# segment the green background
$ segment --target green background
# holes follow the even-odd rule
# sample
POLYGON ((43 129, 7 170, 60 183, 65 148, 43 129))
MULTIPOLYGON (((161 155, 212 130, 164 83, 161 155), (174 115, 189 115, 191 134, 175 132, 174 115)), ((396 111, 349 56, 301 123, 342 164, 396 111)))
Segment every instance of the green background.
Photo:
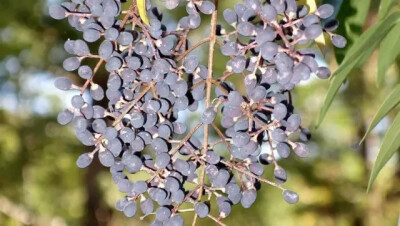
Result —
MULTIPOLYGON (((19 225, 146 225, 153 220, 151 216, 141 221, 138 216, 130 220, 114 209, 114 203, 122 196, 117 190, 108 171, 96 162, 89 168, 82 170, 75 166, 76 158, 86 150, 75 138, 71 127, 64 127, 57 124, 56 119, 57 112, 67 105, 70 97, 52 87, 55 76, 68 76, 78 84, 83 82, 75 75, 64 71, 61 66, 63 59, 68 56, 63 50, 63 43, 67 38, 76 39, 82 36, 69 27, 67 21, 55 21, 47 15, 48 5, 58 1, 20 0, 0 0, 0 226, 19 225)), ((300 200, 295 206, 284 203, 280 191, 264 184, 252 209, 244 209, 239 205, 235 206, 231 215, 224 222, 228 225, 284 225, 324 225, 351 225, 386 226, 398 224, 400 207, 400 171, 397 165, 400 157, 397 153, 382 171, 370 192, 366 193, 370 169, 378 151, 383 134, 391 123, 393 114, 386 117, 377 127, 363 144, 357 145, 364 133, 372 117, 390 89, 398 82, 400 62, 399 58, 388 70, 383 88, 377 88, 375 83, 378 53, 374 52, 363 67, 353 70, 351 75, 340 91, 320 128, 315 129, 316 120, 329 84, 327 80, 314 79, 297 87, 294 96, 294 103, 303 120, 303 124, 312 130, 313 135, 309 145, 313 155, 307 159, 301 159, 292 155, 290 159, 279 163, 288 171, 289 178, 284 187, 299 192, 300 200)), ((377 21, 378 1, 356 0, 331 0, 336 4, 341 27, 337 32, 347 37, 351 45, 363 31, 377 21)), ((325 56, 332 69, 337 68, 337 62, 341 60, 347 49, 334 50, 328 41, 325 56)), ((193 43, 208 35, 207 17, 203 26, 192 34, 193 43)), ((224 70, 226 61, 221 55, 217 55, 216 76, 224 70)), ((184 15, 184 8, 165 16, 166 21, 184 15)), ((232 6, 236 1, 221 0, 221 9, 232 6)), ((192 220, 192 213, 184 213, 187 225, 192 220)), ((198 220, 199 225, 215 224, 207 220, 198 220)), ((267 176, 271 178, 272 167, 266 166, 267 176)), ((98 83, 104 83, 107 78, 104 72, 98 83)), ((206 51, 201 49, 195 53, 206 56, 206 51)), ((193 121, 198 120, 198 115, 194 115, 193 121)), ((391 9, 399 8, 398 4, 391 9)))

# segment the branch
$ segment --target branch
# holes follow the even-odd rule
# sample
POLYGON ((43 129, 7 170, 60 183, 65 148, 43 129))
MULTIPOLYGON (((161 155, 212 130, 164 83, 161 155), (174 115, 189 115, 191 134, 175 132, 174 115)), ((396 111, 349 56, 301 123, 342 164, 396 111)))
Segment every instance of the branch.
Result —
MULTIPOLYGON (((210 107, 211 97, 211 92, 213 77, 213 72, 214 54, 216 39, 217 14, 218 10, 218 0, 214 0, 215 10, 212 14, 211 19, 211 26, 209 39, 209 43, 208 66, 208 73, 206 81, 206 108, 210 107)), ((209 125, 205 123, 204 128, 203 154, 205 156, 208 150, 209 125)), ((201 172, 200 181, 199 195, 197 200, 201 202, 203 192, 205 173, 205 164, 203 164, 201 172)), ((196 226, 197 214, 195 214, 192 225, 196 226)))
POLYGON ((82 86, 80 95, 83 95, 89 85, 93 80, 97 72, 104 61, 104 59, 100 59, 102 60, 99 60, 93 71, 93 74, 91 78, 87 80, 86 81, 84 85, 82 86))
POLYGON ((251 177, 260 181, 278 188, 282 190, 285 190, 281 185, 263 178, 260 177, 248 171, 233 164, 227 161, 223 160, 219 161, 228 167, 229 167, 236 170, 237 171, 241 173, 251 177))

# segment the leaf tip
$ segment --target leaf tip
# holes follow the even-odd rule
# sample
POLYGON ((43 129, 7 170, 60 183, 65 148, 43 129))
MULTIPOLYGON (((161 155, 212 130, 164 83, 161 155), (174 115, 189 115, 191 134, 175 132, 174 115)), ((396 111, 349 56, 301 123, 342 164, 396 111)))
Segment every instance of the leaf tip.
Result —
POLYGON ((359 144, 360 145, 364 142, 367 136, 367 134, 365 134, 360 141, 359 144))
POLYGON ((319 114, 317 122, 315 128, 318 129, 322 123, 325 115, 325 112, 323 108, 322 108, 319 114))
POLYGON ((366 191, 367 195, 369 193, 372 187, 373 182, 372 179, 371 177, 368 183, 368 185, 366 191))

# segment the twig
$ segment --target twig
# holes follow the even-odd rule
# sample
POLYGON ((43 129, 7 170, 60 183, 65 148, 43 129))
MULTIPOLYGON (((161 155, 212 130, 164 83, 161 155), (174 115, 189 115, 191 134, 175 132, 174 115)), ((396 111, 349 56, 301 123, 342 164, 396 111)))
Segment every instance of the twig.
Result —
POLYGON ((278 188, 282 190, 285 190, 282 186, 278 184, 268 180, 260 177, 248 171, 233 164, 227 161, 223 160, 220 161, 220 162, 228 167, 232 168, 241 173, 249 176, 260 181, 278 188))
POLYGON ((195 84, 188 89, 192 90, 200 86, 201 85, 205 84, 207 82, 204 80, 202 81, 201 81, 195 84))
POLYGON ((179 148, 183 146, 197 130, 202 124, 201 122, 199 123, 186 135, 184 139, 182 139, 171 154, 172 157, 179 149, 179 148))
POLYGON ((225 136, 224 135, 217 126, 213 123, 211 124, 214 129, 220 137, 223 142, 224 142, 226 146, 229 151, 231 150, 230 144, 227 141, 225 136))
POLYGON ((185 59, 183 58, 192 51, 197 48, 201 45, 209 41, 210 41, 210 37, 208 37, 198 42, 192 46, 187 50, 180 55, 176 60, 179 61, 183 59, 185 59))
POLYGON ((223 223, 217 218, 216 218, 209 214, 208 217, 214 221, 221 226, 225 226, 227 225, 223 223))
POLYGON ((212 80, 212 84, 213 84, 219 88, 220 88, 223 93, 227 95, 230 93, 223 87, 219 84, 220 83, 215 80, 212 80))
POLYGON ((188 200, 199 187, 199 185, 197 185, 194 189, 188 192, 188 193, 185 197, 182 203, 177 205, 172 209, 172 213, 176 213, 177 212, 179 207, 188 200))
POLYGON ((112 125, 112 126, 116 126, 123 118, 134 106, 147 92, 148 91, 151 89, 152 85, 149 85, 142 91, 136 99, 129 103, 128 107, 117 117, 112 125))
POLYGON ((81 89, 81 93, 79 94, 83 95, 86 90, 88 86, 93 80, 97 72, 104 61, 102 58, 101 60, 99 60, 93 71, 93 74, 90 79, 86 80, 85 84, 83 85, 81 89))

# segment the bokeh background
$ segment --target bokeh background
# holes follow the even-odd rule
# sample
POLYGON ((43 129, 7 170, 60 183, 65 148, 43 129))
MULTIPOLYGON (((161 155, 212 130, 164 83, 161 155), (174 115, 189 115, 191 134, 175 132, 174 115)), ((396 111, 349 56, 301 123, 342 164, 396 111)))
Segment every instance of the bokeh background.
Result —
MULTIPOLYGON (((86 150, 74 137, 72 129, 58 125, 55 118, 59 110, 69 105, 70 95, 57 90, 52 86, 56 76, 68 76, 76 82, 81 83, 77 76, 65 72, 61 66, 63 59, 67 56, 63 49, 63 43, 67 38, 76 39, 82 36, 70 28, 67 21, 56 21, 47 16, 48 5, 57 4, 57 0, 0 0, 0 226, 27 225, 59 226, 68 225, 147 225, 153 219, 149 217, 141 221, 138 217, 128 219, 114 208, 115 201, 121 197, 107 170, 96 163, 83 171, 75 166, 76 158, 86 150)), ((244 209, 239 205, 235 207, 230 217, 223 222, 233 226, 240 225, 252 226, 265 225, 321 225, 326 226, 347 225, 386 226, 399 224, 400 198, 400 174, 399 163, 400 157, 397 153, 382 171, 370 192, 366 193, 369 172, 374 161, 383 135, 392 120, 391 115, 384 119, 362 145, 357 145, 374 113, 385 96, 399 79, 400 58, 388 71, 385 87, 378 89, 375 84, 378 54, 374 53, 364 66, 353 71, 349 79, 342 87, 321 127, 315 130, 316 119, 328 87, 329 81, 314 79, 296 88, 293 101, 303 118, 303 124, 312 130, 313 136, 309 144, 313 155, 307 159, 300 159, 294 156, 280 164, 290 173, 286 187, 300 193, 300 202, 296 205, 290 205, 283 201, 280 191, 269 186, 263 186, 255 205, 249 209, 244 209)), ((338 32, 348 38, 350 46, 360 33, 376 21, 379 0, 372 0, 370 4, 364 4, 367 0, 330 0, 336 6, 338 18, 342 25, 338 32)), ((335 53, 328 42, 325 53, 326 61, 333 69, 337 67, 337 60, 346 53, 346 49, 335 53)), ((205 24, 192 35, 193 40, 199 40, 206 36, 209 28, 205 24)), ((184 14, 184 7, 173 13, 164 15, 168 24, 184 14)), ((221 8, 232 6, 237 0, 225 0, 220 3, 221 8)), ((216 76, 224 69, 225 65, 223 61, 217 65, 216 76)), ((215 224, 206 220, 200 220, 198 225, 215 224)), ((271 177, 272 167, 267 167, 267 176, 271 177)), ((196 53, 205 56, 206 52, 201 49, 196 53)), ((105 75, 97 77, 105 83, 105 75)), ((183 215, 191 220, 191 213, 183 215)))

